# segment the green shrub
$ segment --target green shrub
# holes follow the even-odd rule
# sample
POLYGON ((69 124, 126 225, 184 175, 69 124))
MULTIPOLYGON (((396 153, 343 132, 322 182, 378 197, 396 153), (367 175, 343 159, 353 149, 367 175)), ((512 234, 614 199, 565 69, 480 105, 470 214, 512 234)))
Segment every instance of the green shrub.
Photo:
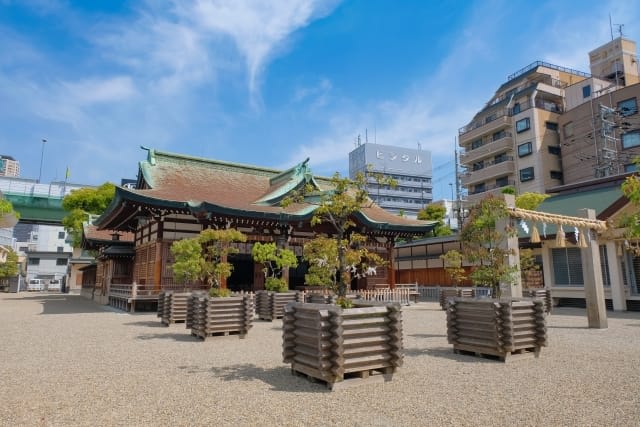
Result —
POLYGON ((214 288, 216 287, 209 289, 209 296, 212 297, 230 297, 231 295, 231 290, 227 288, 214 288))
POLYGON ((267 277, 265 283, 265 289, 269 291, 278 292, 287 292, 288 288, 287 284, 284 279, 273 277, 267 277))

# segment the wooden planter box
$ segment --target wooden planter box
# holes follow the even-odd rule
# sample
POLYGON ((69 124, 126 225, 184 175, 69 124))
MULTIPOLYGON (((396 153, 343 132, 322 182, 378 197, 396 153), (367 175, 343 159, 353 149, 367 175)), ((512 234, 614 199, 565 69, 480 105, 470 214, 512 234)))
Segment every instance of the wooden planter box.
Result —
POLYGON ((259 319, 271 321, 278 318, 282 318, 284 314, 284 307, 290 302, 303 302, 304 294, 298 291, 281 292, 281 293, 269 291, 258 291, 256 294, 256 313, 259 319))
POLYGON ((447 304, 449 299, 457 297, 467 298, 471 298, 475 297, 475 288, 441 288, 440 291, 439 300, 442 310, 447 310, 447 304))
POLYGON ((523 297, 535 298, 539 298, 543 300, 545 307, 545 314, 551 314, 553 305, 550 289, 539 288, 537 289, 523 289, 523 297))
POLYGON ((335 305, 291 303, 286 306, 283 321, 283 358, 285 363, 291 363, 292 373, 306 376, 311 379, 324 381, 331 390, 365 381, 388 381, 403 361, 402 317, 400 305, 396 303, 357 303, 355 308, 343 309, 335 305))
POLYGON ((254 314, 254 302, 253 295, 249 294, 238 296, 215 298, 210 297, 204 294, 198 293, 193 295, 188 304, 187 327, 191 329, 191 334, 204 340, 208 337, 216 335, 222 335, 237 334, 243 339, 252 326, 254 314))
POLYGON ((447 311, 447 326, 448 342, 454 345, 454 353, 481 356, 493 356, 504 362, 517 357, 533 356, 538 357, 542 347, 547 345, 546 321, 543 301, 539 299, 530 300, 504 299, 499 300, 491 299, 478 300, 459 298, 454 298, 449 304, 447 311))
POLYGON ((161 322, 167 326, 173 323, 186 322, 187 315, 188 301, 193 293, 189 292, 171 292, 169 291, 159 295, 158 300, 158 313, 161 313, 161 322))
POLYGON ((306 295, 305 302, 315 304, 334 304, 337 298, 335 295, 324 294, 316 293, 307 293, 306 295))

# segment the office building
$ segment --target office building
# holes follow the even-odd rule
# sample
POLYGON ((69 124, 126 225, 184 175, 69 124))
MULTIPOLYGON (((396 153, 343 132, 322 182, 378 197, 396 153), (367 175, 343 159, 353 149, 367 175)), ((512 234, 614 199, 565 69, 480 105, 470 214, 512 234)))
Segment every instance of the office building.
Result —
POLYGON ((10 156, 0 154, 0 176, 4 176, 19 177, 20 175, 20 166, 19 162, 10 156))
POLYGON ((431 152, 417 149, 371 143, 362 144, 357 144, 356 148, 349 153, 349 176, 353 179, 358 172, 366 173, 367 177, 367 188, 370 196, 379 206, 392 213, 416 218, 418 212, 433 200, 432 193, 432 173, 431 152), (392 179, 397 183, 396 187, 383 183, 379 184, 376 175, 392 179))

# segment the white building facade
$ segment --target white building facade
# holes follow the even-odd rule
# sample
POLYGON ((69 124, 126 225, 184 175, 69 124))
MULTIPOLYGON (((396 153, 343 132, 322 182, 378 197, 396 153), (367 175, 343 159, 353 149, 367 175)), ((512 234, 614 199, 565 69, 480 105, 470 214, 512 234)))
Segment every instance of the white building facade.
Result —
POLYGON ((349 176, 353 179, 359 171, 367 176, 367 189, 371 198, 381 207, 392 213, 409 217, 416 217, 417 213, 426 205, 432 202, 432 164, 430 151, 387 145, 369 143, 360 144, 349 154, 349 176), (392 179, 398 184, 394 187, 386 184, 379 184, 376 175, 392 179))

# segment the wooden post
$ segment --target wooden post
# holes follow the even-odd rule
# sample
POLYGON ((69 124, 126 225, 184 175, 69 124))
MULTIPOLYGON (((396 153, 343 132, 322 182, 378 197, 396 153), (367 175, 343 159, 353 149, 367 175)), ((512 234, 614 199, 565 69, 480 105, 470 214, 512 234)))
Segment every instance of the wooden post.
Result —
POLYGON ((396 270, 395 265, 395 238, 389 237, 388 243, 387 243, 389 263, 388 274, 388 281, 391 289, 395 289, 396 281, 395 274, 396 270))
MULTIPOLYGON (((600 261, 599 247, 595 233, 589 229, 587 238, 588 248, 581 248, 581 255, 584 283, 584 289, 588 320, 588 327, 593 328, 604 329, 608 327, 601 268, 600 261)), ((595 210, 591 209, 579 209, 579 216, 593 220, 596 219, 595 210)))
MULTIPOLYGON (((507 237, 501 248, 511 253, 507 256, 507 263, 509 267, 517 267, 517 269, 509 283, 501 283, 502 292, 504 296, 517 297, 522 297, 522 288, 520 268, 518 238, 517 234, 507 237)), ((497 229, 506 236, 506 230, 512 221, 518 221, 510 216, 497 222, 496 225, 497 229)), ((504 194, 504 199, 508 208, 515 208, 515 196, 508 194, 504 194)))
POLYGON ((624 273, 621 268, 621 263, 620 259, 623 254, 618 255, 617 245, 615 241, 609 241, 606 243, 607 255, 607 259, 610 273, 611 293, 614 311, 627 311, 626 298, 623 277, 624 273))

